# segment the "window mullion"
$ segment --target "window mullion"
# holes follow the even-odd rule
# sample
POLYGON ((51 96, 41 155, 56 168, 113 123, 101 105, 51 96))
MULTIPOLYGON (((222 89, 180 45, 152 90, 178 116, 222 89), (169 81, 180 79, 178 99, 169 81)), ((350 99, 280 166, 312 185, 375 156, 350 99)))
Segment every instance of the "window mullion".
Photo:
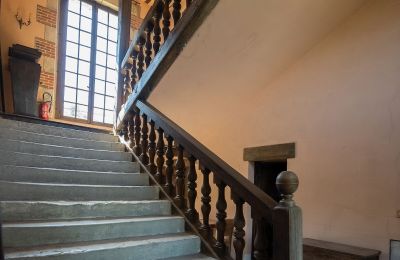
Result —
POLYGON ((94 122, 93 121, 94 99, 94 92, 95 76, 96 60, 97 38, 97 13, 98 9, 96 5, 94 4, 93 3, 92 14, 92 37, 91 46, 92 44, 91 51, 91 59, 90 76, 89 95, 89 99, 88 118, 90 123, 94 122))

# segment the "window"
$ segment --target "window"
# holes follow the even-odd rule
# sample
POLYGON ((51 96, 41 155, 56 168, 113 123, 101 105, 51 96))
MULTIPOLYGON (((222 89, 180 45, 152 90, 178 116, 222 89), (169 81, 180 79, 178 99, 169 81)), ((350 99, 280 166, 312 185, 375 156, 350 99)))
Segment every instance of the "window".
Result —
POLYGON ((115 12, 99 5, 92 1, 76 0, 67 0, 62 11, 65 16, 61 40, 65 43, 60 50, 61 70, 62 102, 61 104, 63 117, 83 120, 89 123, 99 123, 112 124, 117 84, 116 59, 118 27, 118 17, 115 12))

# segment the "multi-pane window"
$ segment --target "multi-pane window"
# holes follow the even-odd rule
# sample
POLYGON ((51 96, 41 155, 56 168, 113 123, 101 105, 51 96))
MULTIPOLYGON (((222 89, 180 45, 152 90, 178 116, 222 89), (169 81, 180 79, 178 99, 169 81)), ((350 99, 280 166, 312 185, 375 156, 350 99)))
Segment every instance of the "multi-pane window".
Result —
POLYGON ((115 101, 117 76, 116 67, 117 33, 118 17, 110 10, 100 7, 92 2, 88 2, 81 0, 69 0, 68 3, 65 46, 64 90, 63 101, 63 116, 72 118, 81 119, 91 122, 106 123, 111 124, 113 120, 113 113, 115 101))

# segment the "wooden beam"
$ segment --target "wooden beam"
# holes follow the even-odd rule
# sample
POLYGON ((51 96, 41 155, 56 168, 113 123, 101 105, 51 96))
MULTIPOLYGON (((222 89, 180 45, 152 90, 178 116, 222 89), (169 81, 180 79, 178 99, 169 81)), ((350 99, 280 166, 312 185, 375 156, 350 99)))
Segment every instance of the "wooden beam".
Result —
POLYGON ((290 158, 295 158, 295 143, 284 143, 286 144, 269 145, 265 146, 253 147, 245 148, 243 152, 243 161, 261 162, 284 161, 290 158))

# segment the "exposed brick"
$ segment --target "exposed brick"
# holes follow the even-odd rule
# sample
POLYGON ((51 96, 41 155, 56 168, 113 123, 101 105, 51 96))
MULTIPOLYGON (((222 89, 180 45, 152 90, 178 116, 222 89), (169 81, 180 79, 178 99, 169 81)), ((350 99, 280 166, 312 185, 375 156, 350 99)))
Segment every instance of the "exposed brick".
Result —
POLYGON ((35 37, 35 48, 39 49, 39 51, 41 51, 43 56, 49 57, 51 58, 55 58, 55 43, 38 37, 35 37))
POLYGON ((56 27, 57 19, 57 11, 51 9, 40 5, 37 5, 36 20, 38 22, 55 28, 56 27))
POLYGON ((143 19, 141 19, 141 18, 134 15, 131 18, 131 27, 136 30, 138 30, 139 29, 141 24, 142 24, 143 19))
POLYGON ((53 73, 50 73, 42 71, 40 77, 40 85, 45 88, 49 89, 53 89, 54 87, 54 85, 55 77, 53 73))

